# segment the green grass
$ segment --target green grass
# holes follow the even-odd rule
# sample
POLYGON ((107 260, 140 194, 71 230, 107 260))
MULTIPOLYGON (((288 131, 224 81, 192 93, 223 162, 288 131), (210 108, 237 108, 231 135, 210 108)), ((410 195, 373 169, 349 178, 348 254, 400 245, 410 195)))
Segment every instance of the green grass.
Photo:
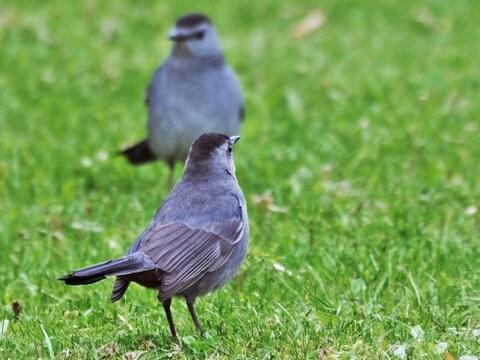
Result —
POLYGON ((0 290, 0 322, 10 321, 6 332, 0 331, 0 359, 65 358, 81 359, 108 356, 104 346, 115 343, 114 357, 121 358, 130 352, 146 351, 141 358, 299 358, 382 359, 395 358, 393 346, 404 344, 410 359, 444 359, 436 344, 444 341, 452 355, 480 354, 480 339, 471 331, 480 327, 480 107, 480 1, 273 1, 252 2, 248 0, 208 2, 202 10, 210 14, 220 30, 227 58, 239 74, 246 93, 246 121, 236 153, 237 175, 249 202, 251 233, 250 253, 239 274, 230 285, 198 302, 198 313, 208 333, 204 340, 197 337, 183 301, 174 302, 174 315, 182 341, 180 348, 169 339, 167 324, 154 292, 133 285, 120 303, 108 304, 112 280, 81 288, 64 287, 56 278, 71 269, 121 255, 139 234, 167 194, 166 167, 161 163, 134 169, 112 154, 121 146, 144 137, 146 113, 142 95, 153 70, 167 54, 170 45, 164 36, 176 16, 199 7, 198 2, 134 2, 56 1, 46 2, 5 0, 0 6, 0 290), (317 6, 325 14, 325 23, 316 31, 298 40, 291 37, 292 27, 317 6), (253 195, 271 191, 276 206, 287 208, 287 213, 272 212, 253 202, 253 195), (23 308, 16 320, 10 305, 17 300, 23 308), (418 340, 410 330, 419 325, 425 334, 418 340))

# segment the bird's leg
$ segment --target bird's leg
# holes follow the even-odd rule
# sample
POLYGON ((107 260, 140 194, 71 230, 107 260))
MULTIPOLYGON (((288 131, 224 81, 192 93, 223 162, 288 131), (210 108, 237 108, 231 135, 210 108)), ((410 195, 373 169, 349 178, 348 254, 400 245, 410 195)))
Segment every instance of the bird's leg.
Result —
POLYGON ((186 299, 187 306, 193 321, 195 325, 195 327, 200 336, 203 336, 204 332, 196 315, 196 313, 194 307, 194 300, 186 299))
POLYGON ((165 311, 166 315, 168 321, 171 334, 171 336, 175 339, 177 339, 177 336, 175 328, 170 307, 171 305, 171 299, 168 299, 162 302, 159 297, 159 301, 161 301, 165 311))

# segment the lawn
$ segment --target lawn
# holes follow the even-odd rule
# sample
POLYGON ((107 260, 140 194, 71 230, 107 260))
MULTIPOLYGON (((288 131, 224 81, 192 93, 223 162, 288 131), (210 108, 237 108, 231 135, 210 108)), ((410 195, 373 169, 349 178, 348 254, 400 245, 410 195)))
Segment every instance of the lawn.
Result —
POLYGON ((474 0, 442 1, 342 1, 216 1, 199 8, 199 2, 125 1, 4 1, 0 5, 0 264, 0 359, 170 358, 441 359, 453 359, 480 354, 480 2, 474 0), (144 91, 153 69, 167 56, 170 45, 165 36, 176 16, 194 9, 210 14, 220 32, 227 59, 237 71, 246 94, 246 119, 236 151, 237 176, 248 200, 251 232, 249 255, 238 276, 223 289, 198 301, 197 312, 207 331, 205 339, 197 337, 183 300, 174 301, 173 312, 182 344, 176 345, 169 337, 167 321, 153 291, 133 285, 120 303, 109 304, 112 279, 86 287, 67 287, 55 279, 72 269, 122 255, 148 222, 168 192, 166 165, 160 163, 134 168, 115 155, 116 150, 145 136, 146 110, 143 101, 144 91), (311 13, 320 18, 317 28, 299 35, 298 24, 311 13))

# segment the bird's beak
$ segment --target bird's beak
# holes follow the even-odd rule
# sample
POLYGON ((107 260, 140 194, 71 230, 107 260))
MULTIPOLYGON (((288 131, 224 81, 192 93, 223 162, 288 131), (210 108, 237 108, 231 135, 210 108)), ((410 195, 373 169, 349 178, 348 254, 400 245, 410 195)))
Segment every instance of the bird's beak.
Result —
POLYGON ((239 141, 240 137, 241 136, 236 135, 235 136, 231 136, 229 139, 230 144, 233 145, 234 145, 239 141))
POLYGON ((177 28, 173 28, 168 34, 168 38, 173 41, 176 42, 182 42, 186 40, 192 35, 187 32, 180 30, 177 28))

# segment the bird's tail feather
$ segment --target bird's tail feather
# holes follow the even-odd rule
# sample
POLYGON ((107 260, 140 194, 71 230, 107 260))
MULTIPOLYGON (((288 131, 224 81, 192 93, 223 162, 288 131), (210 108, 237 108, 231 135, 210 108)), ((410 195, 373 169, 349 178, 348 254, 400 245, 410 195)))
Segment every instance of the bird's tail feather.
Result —
POLYGON ((111 299, 112 302, 115 302, 121 299, 124 294, 128 288, 129 284, 129 282, 124 280, 121 278, 117 278, 114 284, 114 286, 112 290, 111 299))
POLYGON ((120 151, 120 154, 126 157, 129 162, 134 165, 139 165, 155 160, 157 156, 153 152, 149 144, 148 145, 148 140, 144 140, 140 142, 125 149, 120 151))
POLYGON ((141 253, 134 253, 130 255, 116 260, 111 260, 74 271, 68 275, 58 278, 66 283, 64 284, 73 285, 80 285, 94 283, 104 279, 108 276, 119 276, 133 274, 148 271, 156 267, 148 257, 141 253))

